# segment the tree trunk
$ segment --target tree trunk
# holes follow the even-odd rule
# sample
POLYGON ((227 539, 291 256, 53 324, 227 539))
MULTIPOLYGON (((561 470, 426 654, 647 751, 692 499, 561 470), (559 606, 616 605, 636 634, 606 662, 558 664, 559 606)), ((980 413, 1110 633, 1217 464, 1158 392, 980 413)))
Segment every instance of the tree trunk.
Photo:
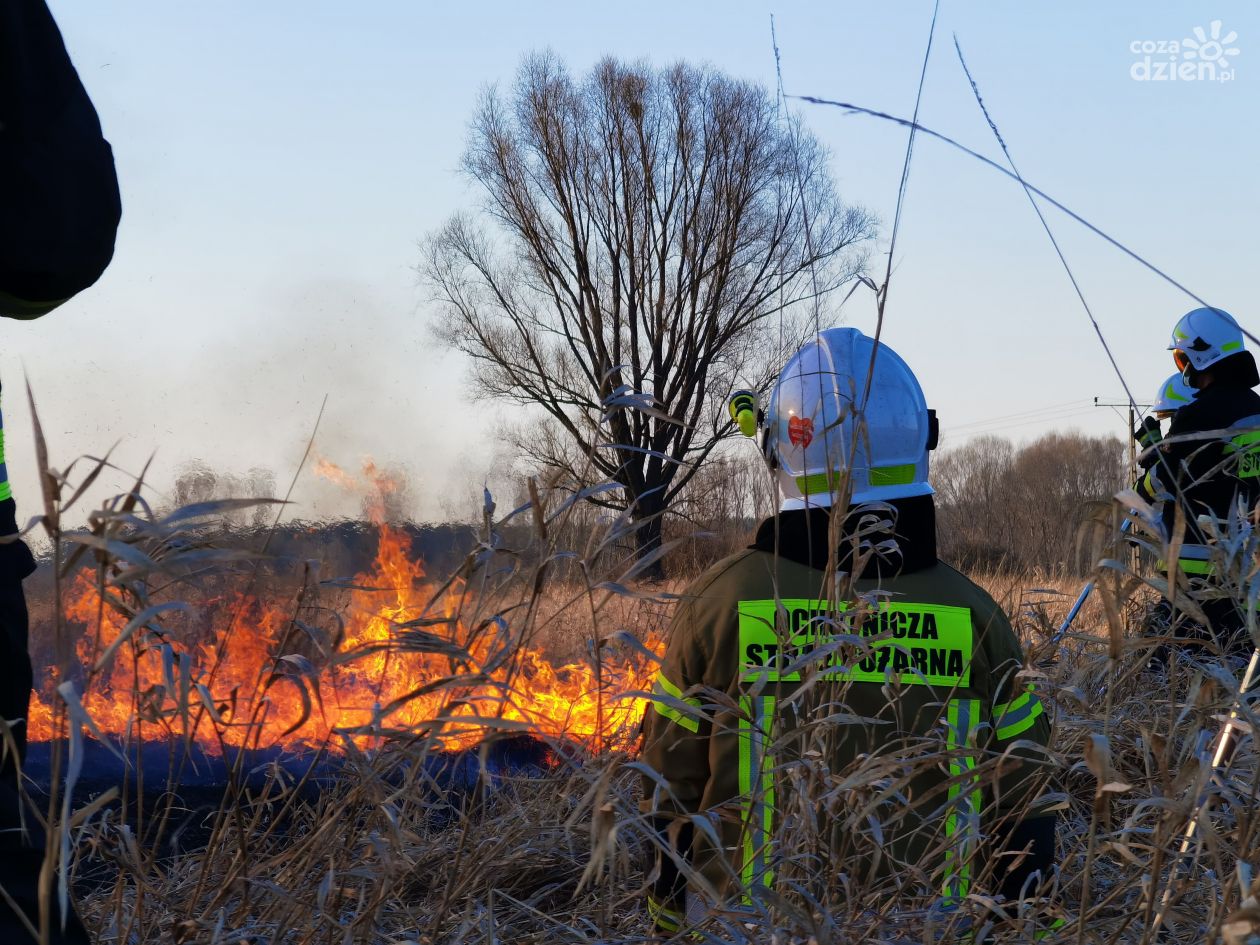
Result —
POLYGON ((650 557, 657 556, 654 560, 636 572, 638 580, 657 584, 667 578, 663 558, 658 556, 662 544, 664 509, 664 504, 658 491, 641 498, 636 502, 633 520, 635 525, 636 561, 641 562, 650 557))

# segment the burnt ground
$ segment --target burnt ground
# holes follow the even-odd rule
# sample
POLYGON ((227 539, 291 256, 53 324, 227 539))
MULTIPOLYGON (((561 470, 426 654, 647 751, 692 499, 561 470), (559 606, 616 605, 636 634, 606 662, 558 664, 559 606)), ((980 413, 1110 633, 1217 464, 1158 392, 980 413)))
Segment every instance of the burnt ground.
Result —
MULTIPOLYGON (((218 812, 227 804, 251 804, 264 795, 276 796, 280 785, 297 792, 302 801, 315 802, 323 791, 335 789, 344 767, 341 755, 270 748, 211 755, 194 746, 185 753, 183 745, 159 741, 113 750, 90 738, 84 741, 83 770, 73 789, 72 807, 77 810, 115 787, 128 800, 115 799, 107 807, 134 830, 151 820, 155 811, 169 807, 170 817, 162 836, 162 854, 170 855, 198 850, 207 844, 218 812)), ((494 786, 501 777, 540 774, 554 768, 558 762, 554 748, 527 734, 498 739, 480 748, 431 754, 423 759, 423 777, 417 779, 431 802, 435 825, 451 818, 478 784, 494 786)), ((47 803, 52 771, 53 743, 37 742, 29 747, 24 773, 31 802, 39 806, 47 803)), ((409 771, 406 763, 381 766, 385 780, 399 783, 409 771)))

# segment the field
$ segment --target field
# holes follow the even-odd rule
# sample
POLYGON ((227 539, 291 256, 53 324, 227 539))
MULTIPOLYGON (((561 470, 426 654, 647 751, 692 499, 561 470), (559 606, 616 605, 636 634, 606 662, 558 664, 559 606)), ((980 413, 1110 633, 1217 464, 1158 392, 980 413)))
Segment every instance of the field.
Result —
MULTIPOLYGON (((81 710, 105 737, 168 746, 170 770, 131 768, 119 794, 74 797, 79 813, 51 827, 67 835, 81 911, 101 943, 636 942, 647 936, 642 897, 653 843, 638 809, 637 725, 681 580, 640 587, 601 558, 598 537, 573 558, 560 556, 541 517, 511 547, 482 544, 450 580, 426 575, 398 531, 382 525, 377 559, 354 577, 324 576, 297 558, 265 562, 204 529, 204 517, 169 518, 146 527, 104 516, 80 577, 48 592, 34 607, 59 605, 69 620, 58 643, 55 628, 37 629, 38 642, 78 680, 81 710), (187 791, 152 789, 155 782, 179 783, 189 742, 225 760, 224 800, 197 808, 187 791)), ((978 578, 1011 615, 1026 647, 1028 672, 1054 713, 1054 789, 1042 803, 1060 809, 1059 873, 1039 899, 1006 904, 975 894, 955 913, 934 914, 930 863, 916 875, 847 876, 840 851, 825 872, 803 866, 834 842, 828 823, 842 822, 849 850, 879 845, 886 805, 877 795, 944 757, 928 752, 892 772, 870 759, 842 772, 806 764, 794 773, 796 814, 780 838, 789 886, 744 912, 716 916, 701 927, 698 940, 720 942, 948 941, 982 927, 993 941, 1152 942, 1157 920, 1165 941, 1212 941, 1249 891, 1258 781, 1250 739, 1243 739, 1218 777, 1200 759, 1233 702, 1234 679, 1211 663, 1175 662, 1167 677, 1149 675, 1138 625, 1154 594, 1110 571, 1061 649, 1047 643, 1080 584, 1033 575, 985 574, 978 578), (1178 857, 1187 821, 1198 815, 1193 857, 1178 857)), ((59 700, 49 698, 31 715, 36 732, 77 734, 59 700)), ((62 535, 63 557, 77 545, 62 535)))

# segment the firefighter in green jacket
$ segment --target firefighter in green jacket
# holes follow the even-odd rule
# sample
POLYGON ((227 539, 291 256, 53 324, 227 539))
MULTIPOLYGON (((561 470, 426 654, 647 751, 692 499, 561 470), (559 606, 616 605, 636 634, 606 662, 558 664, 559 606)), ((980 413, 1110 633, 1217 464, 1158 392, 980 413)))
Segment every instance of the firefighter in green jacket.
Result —
MULTIPOLYGON (((764 450, 785 495, 780 514, 762 524, 752 547, 715 565, 683 593, 645 721, 644 760, 658 775, 644 777, 643 803, 659 837, 647 908, 657 934, 669 935, 702 919, 709 906, 756 903, 760 892, 796 868, 775 838, 790 792, 792 766, 806 756, 822 760, 835 778, 888 759, 916 764, 905 791, 891 792, 881 809, 886 831, 864 862, 832 862, 834 873, 906 877, 901 889, 956 905, 981 881, 989 892, 1015 898, 1034 889, 1054 861, 1054 815, 1028 816, 1046 778, 1043 751, 1051 734, 1042 703, 1024 677, 1022 649, 1004 613, 982 589, 937 558, 934 503, 927 479, 929 451, 936 445, 936 421, 912 372, 892 350, 848 327, 823 331, 790 360, 778 380, 764 420, 764 450), (833 504, 846 508, 842 522, 833 521, 833 504)), ((746 396, 733 398, 732 415, 753 409, 746 396)), ((831 848, 862 849, 837 838, 831 848)))

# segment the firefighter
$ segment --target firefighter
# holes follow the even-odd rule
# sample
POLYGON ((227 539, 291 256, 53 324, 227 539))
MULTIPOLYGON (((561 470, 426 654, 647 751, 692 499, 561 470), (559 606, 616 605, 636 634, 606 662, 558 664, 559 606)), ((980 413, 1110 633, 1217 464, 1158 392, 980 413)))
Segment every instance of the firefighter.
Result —
POLYGON ((981 588, 938 559, 933 491, 928 483, 928 453, 936 444, 936 424, 914 374, 892 350, 852 328, 824 330, 789 361, 779 378, 764 418, 764 450, 782 488, 781 513, 761 524, 752 547, 715 565, 686 590, 673 617, 670 637, 645 718, 644 760, 660 777, 644 776, 644 813, 651 817, 660 843, 647 908, 658 935, 669 935, 701 917, 715 895, 728 904, 752 898, 774 881, 777 813, 787 800, 782 774, 805 744, 825 732, 828 771, 841 774, 861 758, 907 758, 927 739, 949 754, 949 764, 916 770, 906 808, 889 817, 886 849, 868 862, 833 865, 853 875, 870 866, 889 876, 903 863, 934 870, 929 887, 915 890, 954 905, 969 893, 971 876, 990 875, 999 893, 1013 899, 1048 874, 1054 851, 1054 815, 1023 817, 1045 774, 1033 745, 1048 745, 1050 730, 1040 699, 1022 677, 1022 649, 1004 613, 981 588), (820 708, 817 685, 801 687, 801 677, 816 671, 836 693, 820 708), (831 726, 819 722, 838 703, 863 723, 831 726), (1000 782, 986 763, 1009 751, 1000 782), (696 829, 695 816, 709 821, 713 830, 696 829), (869 380, 869 401, 855 414, 869 380))
MULTIPOLYGON (((1157 390, 1150 413, 1134 431, 1133 436, 1142 451, 1138 454, 1138 465, 1142 473, 1134 489, 1146 495, 1142 482, 1158 461, 1160 455, 1158 448, 1164 437, 1162 422, 1171 418, 1179 409, 1192 401, 1197 393, 1178 372, 1171 375, 1162 382, 1157 390)), ((1173 607, 1166 597, 1160 600, 1146 620, 1144 633, 1163 636, 1167 634, 1173 619, 1173 607)), ((1168 647, 1162 644, 1153 652, 1150 662, 1150 668, 1161 669, 1167 665, 1168 647)))
MULTIPOLYGON (((103 138, 98 118, 69 58, 59 32, 43 0, 4 0, 0 5, 0 222, 0 316, 21 319, 39 318, 97 280, 112 257, 120 210, 119 192, 110 145, 103 138)), ((30 552, 17 535, 16 509, 4 459, 3 423, 0 418, 0 709, 13 739, 5 745, 0 782, 0 943, 33 941, 26 923, 41 928, 39 876, 44 857, 43 842, 34 829, 35 817, 21 818, 12 747, 21 759, 26 748, 26 720, 34 677, 27 648, 28 618, 22 582, 36 567, 30 552)), ((55 887, 48 886, 48 943, 88 943, 88 936, 73 910, 60 917, 55 887)))
MULTIPOLYGON (((1181 373, 1175 373, 1164 380, 1157 390, 1151 412, 1134 431, 1133 437, 1142 450, 1138 457, 1138 465, 1143 473, 1134 489, 1145 494, 1143 482, 1159 460, 1158 446, 1163 440, 1161 421, 1169 419, 1184 406, 1192 401, 1198 392, 1187 384, 1181 373)), ((1143 633, 1148 636, 1167 637, 1174 619, 1174 609, 1167 597, 1162 597, 1144 620, 1143 633)), ((1147 668, 1161 671, 1166 668, 1170 650, 1165 642, 1153 648, 1147 668)))
POLYGON ((1207 641, 1224 655, 1241 656, 1250 650, 1244 616, 1228 591, 1222 593, 1212 561, 1212 535, 1229 529, 1232 518, 1251 515, 1260 496, 1260 396, 1254 389, 1260 382, 1254 357, 1245 347, 1244 334, 1234 317, 1220 308, 1198 308, 1184 315, 1174 327, 1169 349, 1185 383, 1195 390, 1195 398, 1175 413, 1168 432, 1154 453, 1156 460, 1138 483, 1138 493, 1150 501, 1163 501, 1161 517, 1168 540, 1182 539, 1177 565, 1179 572, 1187 577, 1209 622, 1206 628, 1183 620, 1174 630, 1179 636, 1207 641), (1185 519, 1181 536, 1174 535, 1178 503, 1185 519))

